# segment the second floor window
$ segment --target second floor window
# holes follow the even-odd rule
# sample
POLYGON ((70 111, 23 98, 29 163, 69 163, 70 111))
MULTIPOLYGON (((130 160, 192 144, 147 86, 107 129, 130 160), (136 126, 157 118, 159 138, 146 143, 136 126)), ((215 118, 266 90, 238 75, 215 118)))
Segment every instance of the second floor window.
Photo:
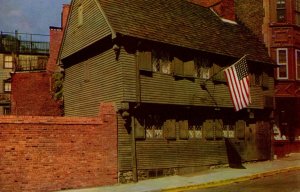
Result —
POLYGON ((300 80, 300 50, 296 50, 295 52, 295 56, 296 70, 297 80, 300 80))
POLYGON ((285 22, 286 20, 286 5, 285 0, 277 0, 276 6, 277 16, 277 22, 285 22))
POLYGON ((13 67, 13 57, 10 55, 5 55, 4 58, 4 68, 8 69, 12 69, 13 67))
POLYGON ((277 49, 277 57, 276 55, 277 59, 277 64, 280 66, 277 69, 277 78, 280 79, 288 79, 288 50, 285 48, 280 48, 282 49, 277 49))
POLYGON ((153 50, 152 53, 152 61, 153 71, 155 72, 159 72, 167 74, 170 74, 171 72, 171 67, 172 59, 169 52, 161 50, 153 50))
POLYGON ((300 0, 296 0, 295 13, 295 19, 296 25, 300 25, 300 0))

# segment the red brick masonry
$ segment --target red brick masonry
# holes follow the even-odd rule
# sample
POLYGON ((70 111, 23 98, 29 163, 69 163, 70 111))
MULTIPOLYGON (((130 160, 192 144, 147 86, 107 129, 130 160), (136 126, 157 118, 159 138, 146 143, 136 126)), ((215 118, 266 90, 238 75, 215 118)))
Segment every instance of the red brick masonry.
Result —
POLYGON ((0 116, 0 192, 12 191, 14 192, 23 191, 51 191, 63 189, 78 188, 106 185, 117 183, 117 131, 116 112, 112 103, 101 104, 99 117, 86 118, 82 117, 57 117, 35 116, 0 116))
POLYGON ((52 79, 52 74, 45 72, 32 72, 28 73, 16 73, 12 75, 12 85, 11 108, 11 112, 13 115, 17 115, 48 116, 61 116, 62 112, 60 108, 60 103, 54 100, 50 88, 52 87, 51 83, 52 79))

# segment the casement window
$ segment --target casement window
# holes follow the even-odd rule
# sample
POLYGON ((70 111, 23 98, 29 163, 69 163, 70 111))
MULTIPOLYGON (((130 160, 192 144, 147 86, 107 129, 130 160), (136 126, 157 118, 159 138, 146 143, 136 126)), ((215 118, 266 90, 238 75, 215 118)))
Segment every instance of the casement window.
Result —
POLYGON ((277 0, 276 6, 277 16, 277 22, 285 22, 286 20, 286 4, 285 0, 277 0))
POLYGON ((78 7, 78 26, 79 26, 83 25, 83 6, 81 3, 78 7))
POLYGON ((295 56, 296 70, 296 76, 297 80, 300 80, 300 50, 295 50, 295 56))
POLYGON ((232 124, 226 124, 225 126, 224 124, 223 130, 223 134, 224 138, 235 138, 235 126, 232 124))
POLYGON ((3 83, 4 87, 4 92, 11 92, 11 82, 7 80, 6 79, 3 83))
POLYGON ((295 19, 296 25, 300 25, 300 0, 296 0, 295 13, 295 19))
POLYGON ((202 123, 198 122, 189 121, 188 130, 188 138, 191 139, 201 139, 202 137, 202 123))
POLYGON ((13 57, 10 55, 5 55, 4 58, 4 68, 8 69, 12 69, 13 67, 13 57))
POLYGON ((288 50, 285 48, 279 48, 281 49, 277 49, 276 54, 277 60, 277 64, 280 66, 277 69, 277 78, 280 79, 288 79, 288 50))
POLYGON ((153 72, 158 72, 166 74, 171 74, 171 67, 172 59, 169 52, 168 51, 160 50, 153 50, 152 53, 152 66, 153 72))
POLYGON ((195 77, 198 77, 202 79, 209 79, 211 71, 210 68, 211 68, 211 64, 210 60, 206 57, 195 57, 194 62, 195 60, 195 77))
POLYGON ((160 116, 156 115, 148 115, 145 120, 146 138, 163 138, 163 129, 164 121, 160 116))

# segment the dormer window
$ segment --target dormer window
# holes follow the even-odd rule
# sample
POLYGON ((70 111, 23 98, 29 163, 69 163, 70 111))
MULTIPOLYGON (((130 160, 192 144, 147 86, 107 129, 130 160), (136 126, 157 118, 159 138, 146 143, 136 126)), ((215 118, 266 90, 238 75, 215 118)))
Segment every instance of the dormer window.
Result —
POLYGON ((277 14, 277 22, 285 22, 286 20, 286 4, 285 0, 277 0, 276 8, 277 14))

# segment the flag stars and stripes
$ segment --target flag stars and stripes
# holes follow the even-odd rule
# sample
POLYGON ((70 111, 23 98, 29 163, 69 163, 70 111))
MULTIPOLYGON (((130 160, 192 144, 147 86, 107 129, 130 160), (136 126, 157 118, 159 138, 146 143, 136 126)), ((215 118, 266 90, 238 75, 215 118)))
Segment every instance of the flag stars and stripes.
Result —
POLYGON ((241 59, 232 65, 230 67, 226 68, 224 72, 227 80, 230 93, 233 104, 236 111, 238 111, 242 109, 247 107, 251 102, 250 89, 250 83, 247 62, 244 55, 241 59))

